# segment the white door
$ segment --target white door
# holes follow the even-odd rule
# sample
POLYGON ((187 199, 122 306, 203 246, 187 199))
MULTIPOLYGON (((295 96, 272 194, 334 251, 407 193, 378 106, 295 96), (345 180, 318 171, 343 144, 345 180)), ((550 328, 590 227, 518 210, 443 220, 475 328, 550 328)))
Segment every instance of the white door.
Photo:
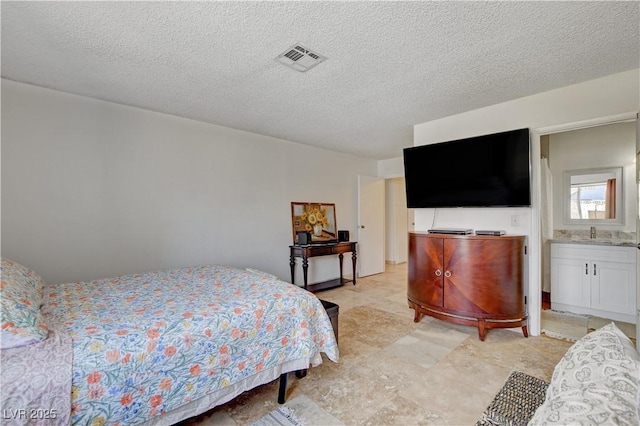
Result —
POLYGON ((406 206, 398 205, 394 207, 394 215, 396 223, 395 227, 396 245, 396 252, 397 254, 395 259, 396 263, 406 263, 408 260, 408 224, 407 222, 408 218, 406 206))
POLYGON ((638 248, 636 256, 636 307, 637 311, 636 322, 636 348, 640 350, 640 164, 638 163, 640 160, 640 120, 637 115, 636 120, 636 151, 637 155, 636 160, 636 170, 635 174, 636 178, 636 190, 639 196, 638 200, 639 204, 636 208, 638 208, 636 216, 636 232, 638 248))
POLYGON ((367 176, 358 176, 358 242, 357 255, 358 277, 362 277, 384 272, 385 267, 385 179, 367 176))

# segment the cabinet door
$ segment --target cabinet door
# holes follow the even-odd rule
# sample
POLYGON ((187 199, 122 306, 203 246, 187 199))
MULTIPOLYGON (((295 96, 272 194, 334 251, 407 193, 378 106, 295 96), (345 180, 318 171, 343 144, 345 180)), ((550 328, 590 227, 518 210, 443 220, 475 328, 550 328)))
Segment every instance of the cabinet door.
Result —
POLYGON ((487 317, 496 318, 523 315, 525 311, 524 300, 524 291, 522 283, 523 265, 523 239, 451 239, 445 241, 444 256, 445 273, 444 288, 444 307, 461 315, 472 315, 479 318, 487 317))
POLYGON ((595 261, 590 265, 591 281, 591 308, 596 309, 631 315, 635 315, 635 300, 636 296, 635 271, 635 264, 611 262, 595 261))
POLYGON ((551 299, 552 303, 556 303, 589 308, 590 306, 590 270, 591 262, 584 260, 560 258, 551 258, 551 299))
POLYGON ((443 307, 443 240, 438 238, 410 235, 409 247, 408 284, 408 298, 424 306, 443 307))

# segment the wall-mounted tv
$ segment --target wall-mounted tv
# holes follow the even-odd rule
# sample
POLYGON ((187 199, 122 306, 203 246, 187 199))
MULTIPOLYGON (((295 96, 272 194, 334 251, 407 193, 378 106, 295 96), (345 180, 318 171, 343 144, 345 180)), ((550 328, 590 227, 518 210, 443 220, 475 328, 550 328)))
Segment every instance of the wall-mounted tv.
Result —
POLYGON ((531 205, 530 152, 529 129, 521 129, 457 140, 408 148, 403 150, 407 203, 407 208, 481 207, 522 207, 531 205))

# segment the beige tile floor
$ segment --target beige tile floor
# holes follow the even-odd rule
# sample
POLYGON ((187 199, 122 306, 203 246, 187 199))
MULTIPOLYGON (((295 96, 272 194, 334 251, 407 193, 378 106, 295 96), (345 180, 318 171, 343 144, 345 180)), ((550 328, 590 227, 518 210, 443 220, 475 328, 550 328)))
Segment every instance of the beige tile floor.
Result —
MULTIPOLYGON (((489 330, 485 342, 479 341, 476 328, 454 325, 425 316, 420 323, 413 323, 413 311, 408 308, 406 298, 406 264, 388 265, 385 273, 359 279, 356 286, 350 285, 318 293, 318 297, 339 304, 340 363, 326 360, 321 366, 311 369, 307 377, 298 380, 290 373, 286 404, 291 406, 306 424, 389 425, 473 425, 504 383, 511 371, 518 370, 549 381, 555 365, 572 343, 544 336, 524 338, 519 329, 511 330, 499 329, 489 330)), ((243 394, 232 401, 185 423, 191 425, 241 425, 250 423, 277 407, 277 381, 275 381, 243 394)))

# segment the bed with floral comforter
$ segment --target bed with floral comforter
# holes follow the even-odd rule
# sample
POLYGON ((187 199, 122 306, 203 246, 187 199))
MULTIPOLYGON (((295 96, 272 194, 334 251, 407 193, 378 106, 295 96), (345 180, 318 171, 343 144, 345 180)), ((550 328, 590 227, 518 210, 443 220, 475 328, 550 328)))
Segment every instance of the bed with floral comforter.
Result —
POLYGON ((97 280, 44 286, 43 317, 60 324, 70 338, 73 354, 73 365, 70 394, 71 404, 71 422, 75 424, 135 424, 143 422, 169 424, 197 414, 229 400, 244 391, 273 380, 283 373, 322 363, 321 351, 332 361, 338 361, 338 350, 330 321, 319 299, 311 293, 264 273, 221 266, 201 266, 97 280))

